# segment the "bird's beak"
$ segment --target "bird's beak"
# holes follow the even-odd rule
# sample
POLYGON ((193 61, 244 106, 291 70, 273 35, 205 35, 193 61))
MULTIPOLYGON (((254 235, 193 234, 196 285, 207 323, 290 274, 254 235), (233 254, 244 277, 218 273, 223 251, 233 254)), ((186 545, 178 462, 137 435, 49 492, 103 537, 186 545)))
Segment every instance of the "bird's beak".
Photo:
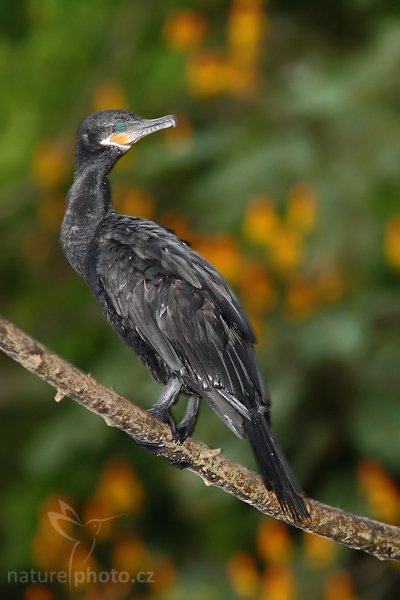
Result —
POLYGON ((176 118, 170 114, 159 118, 147 120, 148 119, 141 119, 138 121, 131 127, 122 132, 116 132, 109 137, 109 143, 124 146, 130 146, 132 145, 142 138, 154 132, 171 127, 175 127, 176 123, 176 118))

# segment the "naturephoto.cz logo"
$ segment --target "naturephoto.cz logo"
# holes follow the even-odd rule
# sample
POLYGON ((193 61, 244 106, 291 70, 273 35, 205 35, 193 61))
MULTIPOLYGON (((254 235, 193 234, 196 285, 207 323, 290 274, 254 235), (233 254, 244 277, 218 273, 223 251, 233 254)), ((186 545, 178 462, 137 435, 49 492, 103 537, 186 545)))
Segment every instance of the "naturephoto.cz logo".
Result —
POLYGON ((59 499, 60 512, 46 512, 52 526, 57 533, 71 542, 71 549, 68 562, 68 570, 40 571, 33 569, 26 571, 8 571, 8 583, 35 584, 69 584, 70 588, 79 586, 83 584, 128 583, 150 584, 154 582, 154 571, 139 571, 135 573, 113 569, 109 571, 97 571, 90 567, 87 563, 93 552, 103 523, 124 516, 121 514, 99 519, 95 517, 83 523, 73 508, 64 501, 59 499), (90 532, 91 540, 89 548, 83 542, 84 537, 78 534, 82 531, 90 532), (70 533, 73 525, 74 534, 70 533), (79 555, 79 561, 76 560, 79 555))

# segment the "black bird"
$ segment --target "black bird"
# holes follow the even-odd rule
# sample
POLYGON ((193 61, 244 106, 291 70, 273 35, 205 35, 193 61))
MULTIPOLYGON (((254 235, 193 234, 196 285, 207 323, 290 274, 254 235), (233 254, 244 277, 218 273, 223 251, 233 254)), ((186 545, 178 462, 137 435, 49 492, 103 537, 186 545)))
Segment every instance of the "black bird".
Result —
POLYGON ((253 351, 255 336, 243 309, 231 289, 214 267, 168 229, 151 221, 115 213, 112 206, 108 174, 117 160, 127 152, 135 142, 153 132, 176 125, 172 115, 148 121, 127 110, 110 110, 95 113, 84 120, 77 133, 75 178, 67 197, 67 204, 61 232, 61 243, 67 259, 78 274, 84 279, 101 306, 110 324, 143 361, 155 379, 165 386, 160 399, 150 412, 169 424, 176 439, 182 442, 193 432, 199 408, 199 401, 202 397, 236 435, 249 438, 266 487, 274 491, 283 509, 297 520, 306 517, 308 513, 299 487, 270 430, 269 414, 270 404, 253 351), (169 411, 181 393, 188 397, 187 411, 182 421, 176 426, 169 411))

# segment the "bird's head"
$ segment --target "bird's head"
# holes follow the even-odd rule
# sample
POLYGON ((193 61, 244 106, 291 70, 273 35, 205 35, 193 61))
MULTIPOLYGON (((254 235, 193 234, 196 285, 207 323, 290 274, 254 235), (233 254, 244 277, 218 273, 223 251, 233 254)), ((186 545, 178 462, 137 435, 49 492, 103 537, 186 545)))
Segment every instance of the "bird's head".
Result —
POLYGON ((88 160, 102 157, 112 164, 130 149, 132 145, 142 138, 152 133, 176 125, 175 116, 169 115, 154 119, 145 119, 127 110, 106 110, 94 113, 83 121, 77 133, 77 151, 78 159, 84 159, 88 160))

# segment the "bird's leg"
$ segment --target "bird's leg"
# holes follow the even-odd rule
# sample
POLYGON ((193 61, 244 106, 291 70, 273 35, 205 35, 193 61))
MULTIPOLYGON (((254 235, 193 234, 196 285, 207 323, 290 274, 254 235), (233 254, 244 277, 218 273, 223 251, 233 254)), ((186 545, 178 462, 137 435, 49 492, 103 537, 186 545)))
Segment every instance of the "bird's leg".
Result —
POLYGON ((199 412, 199 404, 200 398, 196 395, 189 396, 186 412, 183 418, 179 423, 176 428, 180 443, 183 443, 193 432, 199 412))
POLYGON ((167 383, 164 388, 159 400, 148 412, 161 421, 169 425, 171 430, 172 435, 177 442, 179 439, 175 423, 171 414, 170 409, 176 402, 180 393, 181 385, 177 379, 171 378, 167 383))
MULTIPOLYGON (((176 403, 180 392, 181 386, 177 379, 172 378, 168 382, 165 387, 157 404, 147 411, 163 422, 169 424, 173 436, 176 441, 180 441, 180 435, 170 412, 171 407, 176 403)), ((163 444, 151 444, 136 441, 141 447, 153 454, 159 454, 163 444)), ((166 462, 171 465, 181 469, 187 468, 191 462, 178 459, 166 459, 165 457, 166 462)), ((186 414, 183 420, 186 421, 186 414)))

